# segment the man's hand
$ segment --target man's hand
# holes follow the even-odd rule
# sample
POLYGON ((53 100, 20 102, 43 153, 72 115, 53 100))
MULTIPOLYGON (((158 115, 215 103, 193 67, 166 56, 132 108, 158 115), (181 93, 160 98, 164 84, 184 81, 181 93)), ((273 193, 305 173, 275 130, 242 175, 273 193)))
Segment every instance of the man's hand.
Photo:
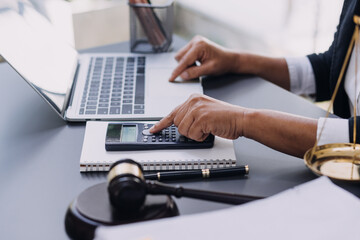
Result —
POLYGON ((243 135, 243 122, 246 109, 223 102, 204 95, 197 94, 193 94, 186 102, 178 106, 172 112, 157 123, 150 129, 150 133, 155 133, 173 124, 178 127, 179 133, 189 138, 199 141, 204 141, 210 133, 228 139, 235 139, 243 135))
POLYGON ((193 79, 203 75, 218 75, 223 74, 229 72, 235 63, 235 55, 231 52, 201 36, 196 36, 184 47, 176 54, 175 58, 179 64, 174 70, 169 80, 171 82, 173 81, 180 75, 182 79, 187 80, 193 79), (196 66, 196 61, 200 62, 201 66, 196 66))

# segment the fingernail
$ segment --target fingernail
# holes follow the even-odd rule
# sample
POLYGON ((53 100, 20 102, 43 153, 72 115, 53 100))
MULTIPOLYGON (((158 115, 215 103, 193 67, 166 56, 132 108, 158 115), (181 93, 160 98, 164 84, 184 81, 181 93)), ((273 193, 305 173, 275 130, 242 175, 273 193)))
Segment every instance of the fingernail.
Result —
POLYGON ((181 75, 181 78, 186 79, 190 78, 189 77, 189 74, 187 72, 183 72, 181 75))

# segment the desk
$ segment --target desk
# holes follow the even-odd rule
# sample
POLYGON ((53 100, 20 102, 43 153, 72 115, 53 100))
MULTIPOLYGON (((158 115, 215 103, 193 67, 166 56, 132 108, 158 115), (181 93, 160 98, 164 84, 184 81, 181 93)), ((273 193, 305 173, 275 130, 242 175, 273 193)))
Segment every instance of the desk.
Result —
MULTIPOLYGON (((105 181, 105 175, 100 173, 80 174, 79 169, 79 162, 85 127, 85 124, 68 124, 58 117, 51 109, 7 64, 3 62, 0 66, 1 85, 0 94, 0 100, 3 104, 1 109, 0 130, 0 239, 67 239, 64 227, 64 216, 69 203, 84 189, 97 183, 105 181)), ((303 165, 303 160, 277 152, 251 140, 239 137, 234 143, 238 163, 250 165, 250 176, 246 179, 221 179, 191 182, 185 181, 180 183, 186 187, 238 193, 261 196, 270 196, 291 187, 310 180, 316 177, 303 165)), ((234 76, 230 75, 211 79, 204 83, 205 93, 213 97, 235 104, 247 107, 272 109, 312 117, 324 116, 325 112, 303 99, 273 85, 259 78, 248 76, 234 76)), ((207 211, 229 207, 230 205, 187 199, 176 199, 181 215, 207 211)), ((127 43, 123 43, 88 50, 87 52, 124 52, 129 49, 127 43)), ((176 46, 185 44, 181 40, 176 39, 176 46)), ((359 189, 354 188, 355 193, 360 194, 359 189)))

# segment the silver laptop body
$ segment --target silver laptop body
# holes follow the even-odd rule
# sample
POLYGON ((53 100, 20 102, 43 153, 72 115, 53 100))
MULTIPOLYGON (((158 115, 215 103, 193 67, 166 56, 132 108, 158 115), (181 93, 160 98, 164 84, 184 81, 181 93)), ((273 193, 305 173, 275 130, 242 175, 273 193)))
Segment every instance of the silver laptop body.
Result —
POLYGON ((172 71, 177 64, 172 53, 141 55, 137 54, 79 54, 71 46, 61 41, 55 34, 46 34, 28 24, 18 13, 12 10, 0 11, 0 53, 3 57, 52 107, 62 118, 68 121, 103 120, 146 120, 159 119, 167 115, 174 108, 183 102, 193 93, 203 93, 200 81, 171 83, 167 81, 172 71))

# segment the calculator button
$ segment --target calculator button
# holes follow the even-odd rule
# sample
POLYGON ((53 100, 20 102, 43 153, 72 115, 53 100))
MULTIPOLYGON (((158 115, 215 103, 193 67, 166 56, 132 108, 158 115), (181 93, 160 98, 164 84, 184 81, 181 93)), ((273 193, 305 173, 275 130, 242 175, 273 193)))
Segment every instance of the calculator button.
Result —
POLYGON ((175 142, 176 140, 176 138, 172 138, 172 141, 175 142))
POLYGON ((159 138, 158 141, 161 142, 164 140, 161 138, 159 138))
POLYGON ((148 136, 152 136, 153 134, 149 132, 149 129, 144 129, 142 132, 143 135, 148 136))

